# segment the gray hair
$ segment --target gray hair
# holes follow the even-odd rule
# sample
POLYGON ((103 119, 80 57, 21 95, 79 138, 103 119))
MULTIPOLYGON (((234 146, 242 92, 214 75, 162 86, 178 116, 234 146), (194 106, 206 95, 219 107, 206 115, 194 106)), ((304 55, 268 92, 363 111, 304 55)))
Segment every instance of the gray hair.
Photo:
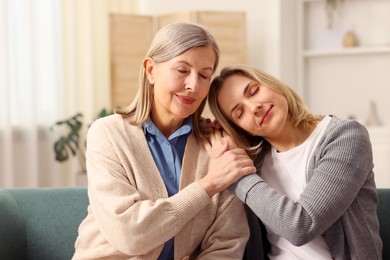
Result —
MULTIPOLYGON (((214 72, 216 71, 219 61, 220 52, 217 44, 210 32, 201 26, 191 23, 180 22, 169 24, 159 30, 153 39, 145 58, 151 57, 155 62, 160 63, 168 61, 186 52, 191 49, 198 47, 211 47, 215 54, 214 72)), ((149 118, 153 100, 153 85, 148 81, 144 67, 141 65, 139 76, 139 87, 135 98, 131 104, 124 108, 117 109, 116 113, 128 118, 129 122, 133 125, 139 126, 149 118)), ((205 99, 193 115, 193 123, 195 134, 198 137, 203 134, 200 124, 200 118, 207 100, 205 99)))

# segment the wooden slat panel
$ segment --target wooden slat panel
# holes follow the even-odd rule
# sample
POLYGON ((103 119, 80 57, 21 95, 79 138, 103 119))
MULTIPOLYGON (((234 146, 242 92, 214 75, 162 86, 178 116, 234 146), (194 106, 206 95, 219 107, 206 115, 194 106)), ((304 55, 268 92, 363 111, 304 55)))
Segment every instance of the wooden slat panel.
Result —
POLYGON ((153 17, 149 16, 143 16, 124 14, 110 14, 110 33, 111 77, 112 105, 114 107, 120 107, 127 106, 131 102, 135 95, 138 87, 139 70, 143 59, 147 51, 154 34, 153 17))
POLYGON ((157 19, 157 24, 158 30, 164 26, 171 23, 178 22, 192 22, 192 12, 178 12, 180 13, 167 14, 158 16, 157 19))
MULTIPOLYGON (((247 57, 246 16, 244 12, 222 12, 198 11, 196 12, 182 12, 157 16, 143 16, 124 14, 112 14, 110 17, 111 68, 112 100, 113 107, 126 106, 130 103, 136 93, 138 86, 139 69, 152 39, 157 30, 170 23, 182 21, 185 22, 193 22, 201 25, 208 29, 213 34, 217 41, 221 50, 221 55, 218 73, 222 67, 235 63, 247 63, 247 57)), ((210 115, 209 110, 206 108, 205 114, 210 115)))
POLYGON ((219 72, 223 67, 234 63, 247 63, 247 49, 246 20, 246 16, 244 12, 224 12, 202 11, 200 12, 196 12, 196 18, 197 22, 209 30, 213 34, 220 48, 221 54, 220 63, 218 69, 219 72))

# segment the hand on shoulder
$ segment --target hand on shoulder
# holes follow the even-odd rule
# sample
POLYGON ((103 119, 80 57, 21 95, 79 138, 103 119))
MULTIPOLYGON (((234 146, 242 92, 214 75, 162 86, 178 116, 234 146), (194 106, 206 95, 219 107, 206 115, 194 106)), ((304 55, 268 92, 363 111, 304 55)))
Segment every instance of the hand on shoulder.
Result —
POLYGON ((238 147, 232 139, 222 130, 214 129, 213 134, 207 139, 201 140, 210 157, 210 160, 207 175, 200 180, 199 181, 211 198, 216 193, 224 190, 244 176, 256 172, 252 159, 247 154, 244 149, 238 147))

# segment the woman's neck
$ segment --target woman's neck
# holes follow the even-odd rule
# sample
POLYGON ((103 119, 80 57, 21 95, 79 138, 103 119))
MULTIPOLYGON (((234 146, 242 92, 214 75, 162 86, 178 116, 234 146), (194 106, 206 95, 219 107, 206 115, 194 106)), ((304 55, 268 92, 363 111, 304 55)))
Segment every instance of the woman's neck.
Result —
POLYGON ((281 134, 274 138, 264 138, 279 152, 284 152, 289 150, 300 145, 305 142, 305 141, 310 135, 316 127, 318 123, 318 122, 315 123, 311 125, 310 125, 309 129, 303 129, 298 127, 294 127, 290 125, 286 125, 285 129, 283 130, 281 134))
POLYGON ((168 138, 177 130, 182 126, 184 119, 178 118, 164 118, 154 113, 151 114, 151 119, 156 126, 161 132, 164 136, 168 138))

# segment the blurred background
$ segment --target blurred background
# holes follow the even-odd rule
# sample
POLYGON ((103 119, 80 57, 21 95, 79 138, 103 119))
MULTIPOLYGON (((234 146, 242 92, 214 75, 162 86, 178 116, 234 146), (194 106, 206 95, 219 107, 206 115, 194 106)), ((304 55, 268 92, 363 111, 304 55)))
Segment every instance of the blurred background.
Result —
MULTIPOLYGON (((390 0, 210 0, 185 1, 181 0, 0 0, 0 188, 21 187, 84 186, 87 182, 84 159, 85 136, 90 124, 97 118, 111 113, 115 107, 129 105, 136 91, 138 72, 150 41, 158 29, 169 22, 186 21, 201 24, 211 31, 220 45, 222 57, 219 69, 231 63, 246 63, 259 68, 283 80, 300 94, 313 112, 324 114, 334 114, 343 119, 354 118, 368 127, 373 147, 377 187, 390 187, 390 51, 390 0)), ((211 116, 206 107, 205 116, 211 116)))

